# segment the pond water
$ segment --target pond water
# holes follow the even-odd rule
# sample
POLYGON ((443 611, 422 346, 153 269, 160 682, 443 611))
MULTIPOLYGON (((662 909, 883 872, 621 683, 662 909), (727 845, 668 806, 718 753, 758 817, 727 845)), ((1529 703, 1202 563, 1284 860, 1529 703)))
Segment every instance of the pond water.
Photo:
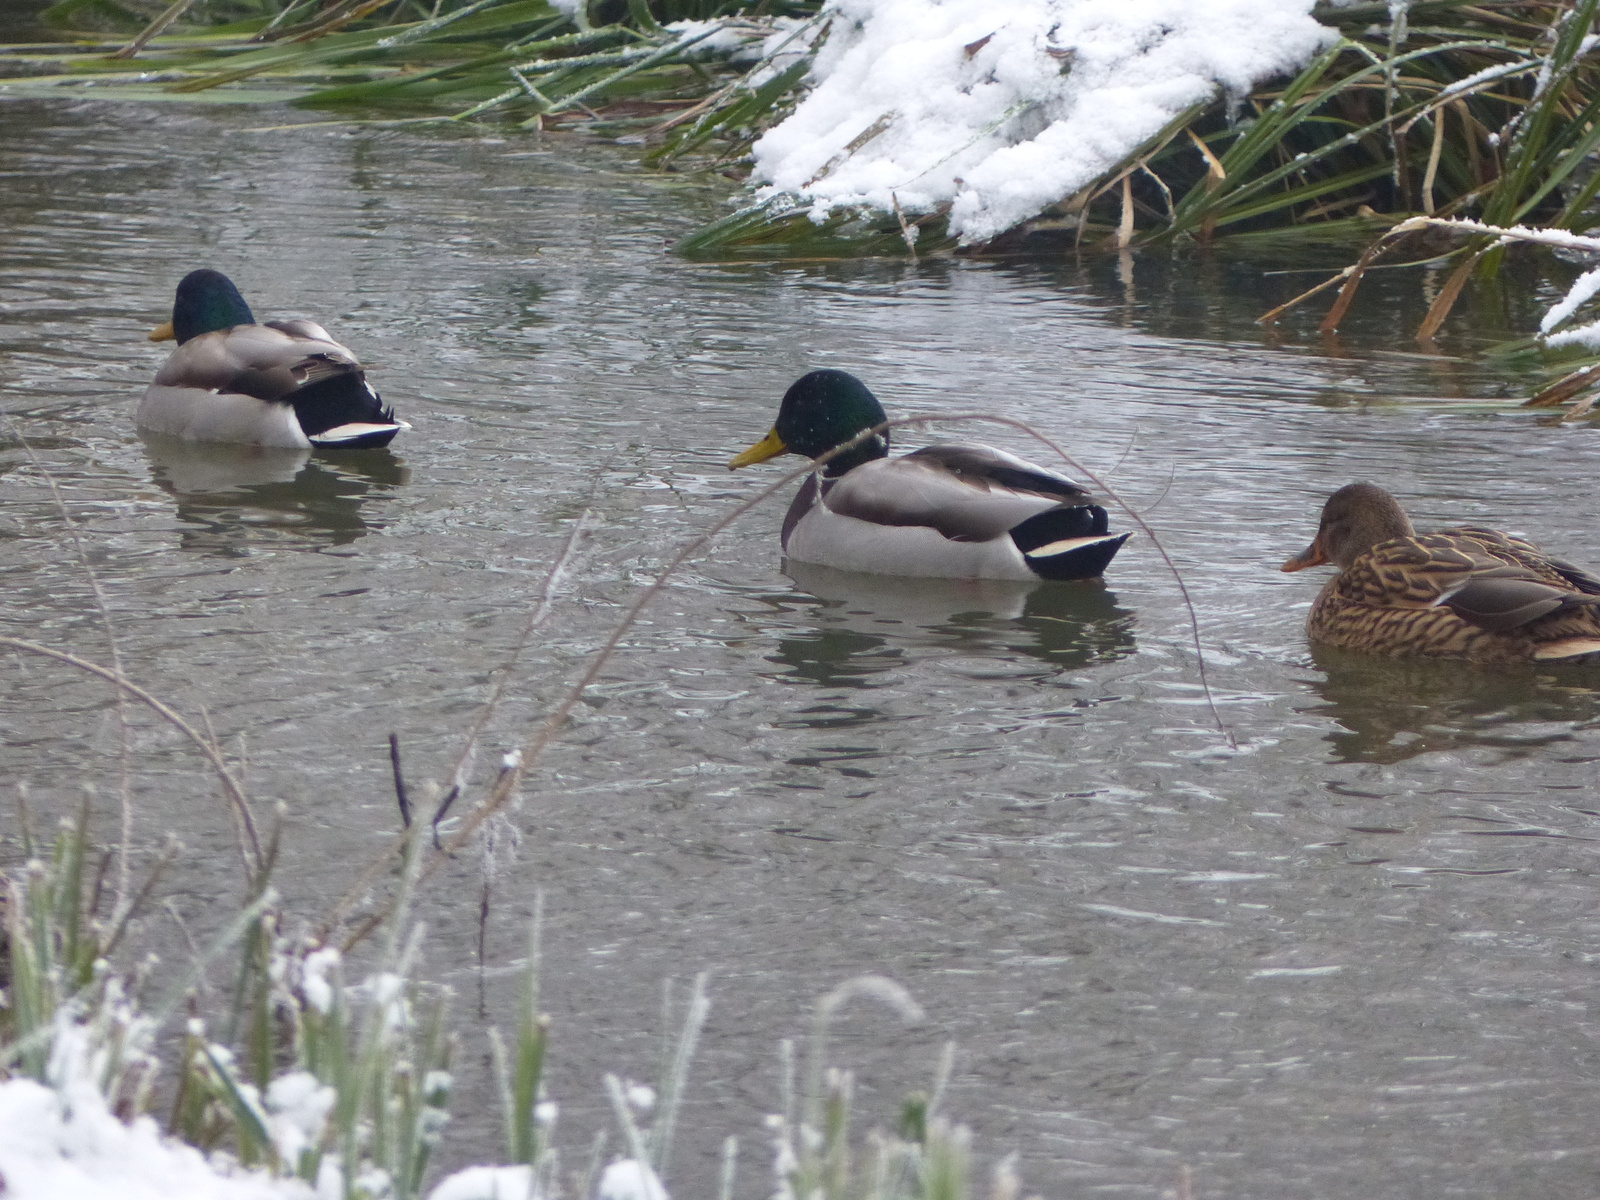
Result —
MULTIPOLYGON (((553 620, 535 636, 483 738, 478 784, 551 706, 671 550, 775 478, 779 463, 730 475, 725 460, 767 431, 787 383, 819 365, 860 373, 895 414, 993 409, 1060 439, 1148 520, 1188 584, 1228 745, 1204 702, 1179 587, 1144 535, 1125 547, 1103 586, 1000 587, 782 570, 779 497, 746 516, 670 584, 529 780, 512 822, 521 844, 497 863, 483 976, 476 970, 480 860, 464 854, 420 896, 429 976, 455 986, 461 1085, 447 1164, 498 1152, 483 1025, 508 1025, 535 892, 545 893, 544 1006, 554 1016, 550 1079, 572 1157, 607 1123, 602 1073, 652 1077, 663 980, 711 972, 712 1015, 694 1068, 669 1182, 678 1196, 712 1195, 722 1137, 741 1137, 740 1196, 769 1194, 765 1114, 778 1107, 778 1040, 805 1034, 817 996, 862 972, 898 979, 928 1010, 920 1026, 863 1003, 834 1027, 833 1061, 858 1068, 857 1106, 890 1121, 906 1088, 927 1085, 945 1038, 959 1044, 947 1111, 972 1125, 981 1164, 1016 1149, 1028 1186, 1048 1196, 1162 1194, 1189 1163, 1203 1196, 1592 1196, 1600 914, 1594 878, 1600 677, 1580 670, 1499 672, 1310 655, 1301 627, 1320 580, 1275 569, 1309 541, 1324 496, 1357 477, 1386 483, 1424 524, 1469 520, 1527 532, 1579 562, 1600 563, 1593 499, 1600 439, 1517 410, 1531 364, 1483 351, 1535 327, 1543 285, 1518 271, 1464 303, 1432 354, 1409 338, 1441 276, 1421 269, 1375 273, 1337 340, 1316 336, 1319 303, 1270 332, 1253 318, 1322 276, 1270 272, 1349 262, 1349 248, 1070 261, 697 264, 665 253, 672 239, 719 212, 724 191, 693 179, 648 176, 603 145, 412 126, 262 131, 302 112, 18 101, 0 105, 0 562, 4 631, 105 660, 105 632, 70 535, 19 434, 54 476, 106 598, 128 673, 247 753, 251 796, 288 813, 279 883, 295 913, 318 916, 397 826, 386 739, 397 733, 414 792, 448 776, 495 668, 510 657, 552 562, 585 509, 595 524, 553 620), (413 428, 387 451, 308 458, 146 443, 131 425, 136 399, 164 353, 142 335, 168 313, 175 280, 201 264, 228 271, 261 316, 315 315, 374 366, 373 381, 413 428)), ((75 810, 87 782, 109 810, 117 779, 115 710, 102 684, 40 660, 10 656, 0 689, 3 779, 26 782, 40 819, 75 810)), ((139 861, 175 831, 186 845, 172 904, 198 937, 239 895, 231 829, 198 759, 167 729, 138 716, 134 733, 139 861)), ((942 430, 1046 458, 1015 430, 942 430)), ((147 935, 180 946, 161 912, 147 935)))

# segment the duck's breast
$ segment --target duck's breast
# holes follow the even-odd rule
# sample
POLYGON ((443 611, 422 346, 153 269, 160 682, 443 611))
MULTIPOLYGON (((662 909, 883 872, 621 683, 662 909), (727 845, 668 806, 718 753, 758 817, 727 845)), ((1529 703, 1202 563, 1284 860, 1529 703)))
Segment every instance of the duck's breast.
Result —
POLYGON ((154 384, 147 389, 136 414, 136 424, 143 429, 193 441, 239 443, 309 450, 311 444, 298 423, 291 405, 233 393, 221 393, 201 388, 154 384))
POLYGON ((815 504, 796 522, 790 533, 784 550, 795 561, 866 573, 931 578, 1037 580, 1009 535, 982 541, 955 541, 926 526, 909 525, 899 526, 883 525, 840 514, 825 504, 815 504))

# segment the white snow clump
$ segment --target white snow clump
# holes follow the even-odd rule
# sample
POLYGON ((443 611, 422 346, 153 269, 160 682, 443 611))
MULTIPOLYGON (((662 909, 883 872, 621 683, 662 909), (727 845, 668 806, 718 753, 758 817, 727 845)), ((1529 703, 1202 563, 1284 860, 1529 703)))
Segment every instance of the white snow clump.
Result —
POLYGON ((597 1193, 598 1200, 669 1200, 668 1193, 650 1166, 635 1159, 625 1159, 610 1163, 602 1174, 597 1193))
POLYGON ((23 1076, 0 1082, 0 1175, 6 1200, 244 1200, 317 1200, 311 1188, 297 1179, 277 1179, 256 1171, 227 1171, 208 1161, 197 1149, 162 1136, 154 1119, 143 1115, 126 1125, 112 1112, 94 1079, 95 1058, 86 1029, 63 1019, 55 1031, 49 1087, 23 1076))
MULTIPOLYGON (((1126 159, 1183 112, 1222 93, 1243 97, 1256 83, 1296 71, 1338 36, 1311 18, 1309 0, 992 0, 826 0, 831 27, 809 74, 810 89, 790 116, 765 134, 753 147, 757 201, 797 201, 819 224, 838 206, 925 213, 950 204, 950 228, 965 244, 993 238, 1086 186, 1126 159)), ((769 50, 791 35, 769 38, 769 50)))
POLYGON ((486 1166, 470 1167, 457 1172, 439 1183, 429 1195, 429 1200, 541 1200, 535 1189, 533 1168, 526 1165, 496 1167, 486 1166))

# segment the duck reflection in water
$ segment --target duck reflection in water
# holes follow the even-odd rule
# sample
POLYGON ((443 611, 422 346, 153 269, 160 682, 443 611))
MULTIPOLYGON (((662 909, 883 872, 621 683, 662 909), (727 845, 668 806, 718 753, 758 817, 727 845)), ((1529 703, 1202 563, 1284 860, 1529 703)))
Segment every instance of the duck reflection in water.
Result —
POLYGON ((1041 661, 1040 674, 1077 669, 1126 657, 1134 652, 1133 613, 1117 605, 1114 595, 1097 581, 1072 583, 907 578, 856 573, 787 560, 783 568, 799 588, 822 602, 809 609, 815 628, 780 638, 772 660, 792 668, 791 680, 828 687, 871 688, 870 676, 890 672, 919 658, 958 654, 1008 660, 1021 656, 1041 661))
POLYGON ((1495 750, 1508 760, 1534 754, 1545 747, 1572 740, 1574 731, 1600 721, 1600 692, 1593 670, 1581 666, 1545 665, 1489 671, 1459 661, 1376 658, 1365 653, 1313 645, 1312 658, 1323 676, 1310 684, 1326 703, 1311 712, 1332 717, 1342 728, 1326 734, 1335 761, 1395 764, 1432 752, 1495 750))
POLYGON ((155 483, 177 500, 177 516, 186 527, 181 541, 185 549, 226 556, 248 554, 249 543, 271 537, 313 547, 347 545, 377 527, 362 515, 364 502, 409 482, 409 469, 387 449, 313 452, 295 449, 192 442, 144 433, 143 440, 155 483))

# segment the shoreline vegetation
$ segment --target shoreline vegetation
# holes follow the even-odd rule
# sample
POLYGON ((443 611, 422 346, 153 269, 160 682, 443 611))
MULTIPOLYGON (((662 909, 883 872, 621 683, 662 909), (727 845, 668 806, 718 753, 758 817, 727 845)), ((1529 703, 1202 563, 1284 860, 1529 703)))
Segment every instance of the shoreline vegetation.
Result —
MULTIPOLYGON (((618 1131, 563 1157, 557 1141, 559 1106, 541 1082, 553 1024, 539 1009, 540 902, 532 923, 512 1035, 486 1029, 504 1133, 504 1165, 468 1167, 430 1181, 429 1163, 449 1127, 453 1059, 464 1047, 448 1026, 449 990, 416 977, 424 929, 408 918, 426 827, 414 826, 399 871, 400 903, 374 932, 379 945, 361 982, 347 982, 340 950, 288 932, 299 924, 268 883, 282 828, 274 828, 266 858, 235 912, 181 971, 161 973, 136 938, 158 884, 179 851, 171 843, 134 896, 113 896, 107 882, 115 852, 96 849, 89 805, 58 826, 53 846, 36 841, 24 798, 18 812, 23 865, 0 871, 0 1153, 9 1195, 25 1200, 93 1200, 108 1195, 205 1200, 443 1200, 665 1200, 672 1141, 696 1043, 711 1007, 704 974, 680 998, 668 982, 663 1014, 681 1023, 662 1037, 659 1078, 650 1086, 608 1074, 604 1082, 618 1131), (207 991, 206 974, 232 985, 207 991)), ((843 1006, 870 1000, 915 1023, 924 1014, 902 987, 883 977, 847 980, 819 1000, 803 1057, 792 1039, 780 1042, 781 1098, 769 1124, 779 1200, 960 1200, 975 1195, 970 1132, 939 1112, 955 1051, 946 1044, 929 1091, 906 1097, 893 1130, 854 1134, 853 1075, 826 1063, 829 1026, 843 1006)), ((996 1163, 987 1193, 994 1200, 1019 1200, 1015 1155, 996 1163)), ((723 1143, 719 1200, 738 1194, 740 1146, 732 1136, 723 1143)))
MULTIPOLYGON (((690 543, 632 608, 565 699, 463 804, 479 738, 527 641, 550 615, 586 534, 580 517, 510 658, 469 729, 451 788, 407 789, 395 738, 390 745, 400 829, 344 896, 316 915, 290 911, 270 883, 282 850, 283 812, 258 822, 240 772, 214 735, 123 675, 111 613, 99 610, 112 666, 9 636, 3 648, 95 676, 114 686, 121 746, 120 835, 108 848, 96 844, 92 794, 49 842, 36 830, 25 784, 16 789, 14 833, 0 843, 0 1172, 17 1200, 98 1200, 105 1195, 180 1200, 669 1200, 671 1149, 694 1053, 712 1001, 704 974, 682 996, 667 982, 658 1078, 650 1086, 608 1074, 603 1080, 617 1132, 563 1152, 558 1140, 559 1100, 543 1084, 554 1025, 539 1007, 543 897, 536 900, 511 1034, 485 1029, 504 1137, 503 1162, 428 1177, 437 1146, 449 1133, 452 1063, 464 1046, 448 1025, 449 989, 419 978, 424 926, 412 917, 416 896, 442 862, 468 847, 482 853, 481 923, 489 922, 496 835, 523 778, 650 597, 721 525, 690 543), (235 833, 241 893, 198 945, 187 929, 188 961, 162 970, 150 951, 148 926, 181 847, 171 840, 141 880, 130 869, 130 728, 140 707, 185 736, 213 776, 235 833)), ((818 999, 807 1038, 779 1042, 779 1097, 766 1122, 770 1160, 752 1170, 735 1136, 722 1141, 718 1200, 754 1193, 790 1200, 1021 1200, 1016 1154, 1000 1158, 978 1184, 970 1130, 945 1116, 941 1102, 955 1062, 951 1044, 937 1058, 929 1091, 909 1094, 890 1123, 858 1133, 853 1072, 829 1064, 829 1029, 842 1008, 872 1003, 916 1024, 924 1013, 900 984, 870 974, 844 981, 818 999)), ((100 591, 83 546, 73 532, 80 567, 100 591)))
MULTIPOLYGON (((1531 243, 1471 230, 1463 221, 1582 235, 1600 222, 1599 0, 1433 0, 1344 4, 1251 0, 1295 42, 1284 72, 1284 49, 1222 82, 1194 76, 1195 103, 1164 98, 1173 116, 1152 133, 1116 114, 1150 55, 1052 44, 1051 0, 1019 0, 1016 19, 1030 36, 1002 46, 996 32, 960 43, 978 25, 934 17, 964 6, 921 0, 556 0, 57 0, 35 18, 53 39, 0 45, 0 95, 292 103, 311 124, 445 122, 509 134, 560 130, 622 143, 649 169, 734 181, 736 211, 689 234, 674 249, 690 258, 809 260, 887 255, 1031 256, 1152 250, 1185 253, 1217 244, 1348 247, 1352 264, 1317 291, 1344 284, 1321 330, 1331 331, 1377 252, 1395 265, 1449 269, 1437 303, 1415 336, 1429 349, 1461 292, 1531 243), (1028 183, 1055 149, 1050 135, 1098 104, 1113 128, 1055 195, 1028 183), (914 82, 940 62, 949 70, 895 108, 871 91, 871 79, 896 70, 914 82), (1001 77, 1029 70, 1035 93, 1017 84, 975 115, 954 112, 1001 77), (917 42, 917 71, 891 61, 902 39, 917 42), (1036 188, 1027 204, 994 199, 1027 184, 1036 188), (987 193, 961 174, 989 178, 987 193), (906 27, 873 31, 892 16, 906 27)), ((1191 27, 1160 31, 1161 47, 1192 73, 1226 57, 1223 35, 1248 26, 1245 0, 1204 0, 1191 27)), ((1600 363, 1600 333, 1563 338, 1565 370, 1600 363)), ((1585 262, 1594 254, 1579 238, 1557 252, 1585 262)), ((1516 349, 1554 350, 1540 329, 1516 349)))
MULTIPOLYGON (((1600 177, 1590 157, 1600 144, 1600 62, 1593 59, 1598 0, 1412 0, 1408 3, 1316 4, 1311 11, 1324 43, 1290 79, 1278 74, 1244 96, 1221 88, 1115 159, 1086 184, 986 236, 951 234, 949 205, 916 205, 909 184, 896 193, 900 207, 840 204, 837 215, 816 212, 824 181, 870 155, 905 115, 862 113, 865 124, 806 184, 764 187, 757 202, 685 240, 686 252, 784 251, 838 244, 841 253, 1020 252, 1032 244, 1126 248, 1254 234, 1365 235, 1410 216, 1471 216, 1496 225, 1534 224, 1582 233, 1600 221, 1600 177)), ((714 171, 765 184, 753 146, 838 72, 822 59, 833 39, 850 39, 856 0, 432 0, 58 0, 36 17, 58 40, 0 45, 0 79, 14 95, 228 98, 274 96, 328 117, 359 121, 450 119, 510 130, 573 129, 636 146, 644 164, 659 169, 714 171)), ((991 144, 1015 147, 1036 138, 1069 93, 1023 98, 1024 108, 985 131, 991 144)), ((1059 78, 1070 80, 1077 52, 1045 45, 1059 78)), ((975 62, 988 46, 968 42, 962 56, 975 62)))

